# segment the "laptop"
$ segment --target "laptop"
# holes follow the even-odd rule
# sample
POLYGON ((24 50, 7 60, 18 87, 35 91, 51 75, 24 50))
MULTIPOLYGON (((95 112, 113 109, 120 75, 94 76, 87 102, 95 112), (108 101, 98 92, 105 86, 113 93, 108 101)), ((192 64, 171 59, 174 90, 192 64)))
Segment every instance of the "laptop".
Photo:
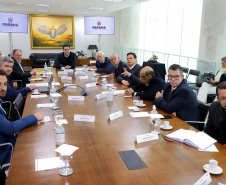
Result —
POLYGON ((38 89, 39 92, 44 93, 49 93, 53 79, 53 75, 52 74, 48 82, 48 86, 40 86, 38 89))

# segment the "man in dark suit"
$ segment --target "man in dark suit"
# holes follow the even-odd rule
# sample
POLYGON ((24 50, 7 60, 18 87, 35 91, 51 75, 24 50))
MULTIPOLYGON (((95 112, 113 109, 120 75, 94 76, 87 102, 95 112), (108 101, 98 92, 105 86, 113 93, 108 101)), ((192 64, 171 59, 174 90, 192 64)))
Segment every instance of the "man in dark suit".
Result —
POLYGON ((3 166, 4 171, 8 170, 10 163, 11 156, 12 150, 12 146, 13 148, 16 140, 16 133, 25 128, 32 125, 37 124, 37 122, 43 120, 44 116, 43 114, 39 113, 35 113, 34 115, 30 115, 19 120, 12 122, 9 121, 6 114, 5 110, 2 107, 2 100, 1 98, 4 98, 6 94, 7 90, 7 80, 5 71, 1 70, 0 69, 0 125, 1 123, 0 132, 0 144, 6 143, 10 143, 7 145, 0 147, 0 165, 3 166))
POLYGON ((216 89, 217 99, 218 101, 213 102, 210 107, 209 110, 209 114, 206 126, 204 130, 205 134, 206 133, 217 140, 220 143, 225 146, 226 146, 226 81, 219 83, 216 89))
POLYGON ((124 72, 117 78, 118 82, 131 87, 137 85, 139 85, 141 83, 140 78, 140 72, 142 68, 138 63, 137 65, 137 57, 135 53, 131 52, 127 53, 127 64, 129 68, 129 70, 125 69, 127 68, 123 68, 124 70, 124 72))
POLYGON ((176 116, 184 121, 198 121, 199 119, 199 113, 197 101, 197 98, 195 94, 191 88, 184 79, 183 71, 180 65, 174 64, 169 67, 168 74, 169 83, 167 83, 165 89, 161 92, 157 92, 154 100, 153 103, 166 112, 171 113, 172 113, 176 116))
POLYGON ((55 64, 57 69, 58 68, 60 69, 61 67, 65 67, 65 69, 72 69, 76 67, 76 59, 77 57, 75 53, 70 51, 70 46, 68 45, 64 45, 63 48, 63 52, 59 53, 57 56, 56 64, 55 64))
POLYGON ((108 77, 109 78, 114 79, 112 78, 116 78, 117 81, 120 82, 121 78, 120 76, 122 72, 123 74, 124 70, 125 67, 128 71, 129 69, 126 63, 122 62, 119 57, 118 54, 114 53, 112 53, 112 55, 111 53, 109 57, 110 59, 110 60, 114 67, 114 73, 109 74, 108 77))
POLYGON ((132 88, 125 90, 125 95, 140 96, 141 99, 149 100, 153 101, 157 92, 163 90, 166 84, 162 79, 157 72, 154 71, 151 67, 147 66, 140 71, 140 79, 142 83, 132 88))
POLYGON ((10 78, 13 80, 22 80, 23 83, 22 86, 25 87, 27 82, 28 83, 29 83, 28 78, 35 74, 36 74, 36 70, 34 69, 33 69, 29 72, 25 71, 22 66, 21 63, 22 55, 22 51, 19 49, 15 49, 14 51, 13 49, 13 54, 12 56, 14 57, 12 57, 14 61, 13 70, 12 74, 11 72, 10 78))
POLYGON ((97 62, 96 60, 96 64, 97 65, 93 66, 93 70, 94 68, 96 72, 101 72, 105 73, 110 74, 114 72, 114 67, 107 56, 106 58, 105 55, 102 51, 98 51, 96 54, 97 62))

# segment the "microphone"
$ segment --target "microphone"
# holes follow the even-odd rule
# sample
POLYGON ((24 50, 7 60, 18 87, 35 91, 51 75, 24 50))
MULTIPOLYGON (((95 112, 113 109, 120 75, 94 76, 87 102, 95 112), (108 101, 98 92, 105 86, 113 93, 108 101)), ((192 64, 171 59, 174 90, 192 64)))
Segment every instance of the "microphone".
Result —
POLYGON ((89 96, 88 92, 86 92, 84 88, 80 86, 76 85, 69 85, 65 86, 56 91, 57 93, 58 91, 58 93, 63 91, 65 89, 70 86, 76 86, 81 88, 83 90, 79 93, 83 96, 89 96))

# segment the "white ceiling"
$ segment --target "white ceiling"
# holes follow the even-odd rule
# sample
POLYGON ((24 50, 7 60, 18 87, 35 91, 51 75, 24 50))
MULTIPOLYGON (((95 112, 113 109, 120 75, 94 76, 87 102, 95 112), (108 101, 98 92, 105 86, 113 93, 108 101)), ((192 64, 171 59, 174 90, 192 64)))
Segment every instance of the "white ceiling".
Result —
POLYGON ((3 12, 21 13, 32 14, 39 14, 60 15, 77 15, 81 13, 82 12, 88 12, 92 14, 86 16, 98 15, 102 15, 114 12, 131 6, 145 1, 147 0, 124 0, 124 1, 120 3, 116 2, 107 2, 103 0, 0 0, 0 11, 3 12), (50 7, 39 7, 35 6, 35 3, 50 4, 50 7), (91 7, 99 7, 104 9, 102 10, 92 10, 88 9, 91 7), (38 8, 40 10, 49 10, 49 12, 48 13, 44 12, 37 12, 38 8))

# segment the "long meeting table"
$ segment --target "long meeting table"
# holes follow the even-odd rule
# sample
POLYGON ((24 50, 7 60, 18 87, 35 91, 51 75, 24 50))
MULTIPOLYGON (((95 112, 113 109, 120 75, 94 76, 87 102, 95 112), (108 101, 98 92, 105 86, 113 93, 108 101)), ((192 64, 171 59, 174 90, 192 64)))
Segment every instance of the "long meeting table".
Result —
MULTIPOLYGON (((128 106, 134 106, 132 97, 125 98, 123 95, 114 96, 113 102, 107 102, 106 98, 95 101, 95 95, 100 94, 103 87, 99 85, 85 89, 85 83, 91 82, 90 78, 85 80, 79 80, 79 75, 72 75, 72 81, 62 80, 57 74, 58 70, 54 70, 55 80, 61 83, 60 88, 65 84, 73 83, 83 87, 90 95, 85 97, 85 101, 68 101, 68 96, 79 96, 81 90, 79 87, 75 88, 67 88, 59 94, 62 95, 57 104, 63 112, 68 124, 63 125, 65 129, 65 143, 79 147, 79 149, 73 153, 73 157, 70 164, 74 171, 72 175, 65 177, 59 175, 59 169, 54 169, 43 171, 35 171, 35 159, 49 158, 60 156, 54 150, 58 147, 55 143, 55 135, 54 128, 56 124, 53 117, 54 111, 50 108, 37 108, 37 104, 51 102, 49 96, 46 98, 31 98, 30 94, 27 95, 23 116, 24 117, 33 113, 39 112, 51 117, 51 122, 42 123, 25 129, 18 133, 17 139, 6 185, 26 185, 42 184, 67 185, 71 184, 92 185, 165 185, 192 185, 204 174, 203 165, 208 164, 210 159, 215 159, 223 170, 226 170, 226 149, 218 143, 214 144, 220 152, 202 152, 195 148, 176 141, 172 142, 167 141, 160 134, 158 140, 151 141, 139 144, 134 141, 136 136, 141 134, 150 133, 154 128, 148 117, 142 118, 134 118, 130 116, 128 106), (147 168, 133 170, 129 170, 118 153, 119 151, 135 150, 147 166, 147 168), (95 115, 95 122, 86 122, 74 121, 74 114, 91 115, 95 115), (121 110, 124 116, 112 121, 108 120, 108 115, 121 110)), ((181 128, 185 129, 196 130, 178 118, 172 115, 173 118, 168 120, 173 127, 173 130, 160 130, 164 135, 168 134, 181 128)), ((212 184, 217 184, 217 182, 226 183, 226 178, 225 171, 219 175, 211 175, 212 180, 212 184)), ((113 84, 118 88, 115 90, 125 90, 127 87, 118 83, 114 80, 107 79, 108 83, 113 84)), ((151 112, 153 103, 150 101, 144 101, 146 107, 140 109, 144 112, 151 112)), ((158 113, 165 115, 169 114, 157 108, 158 113)), ((32 77, 39 78, 40 74, 32 77)), ((97 80, 101 84, 101 77, 97 80)), ((88 72, 89 77, 91 72, 88 72)))

